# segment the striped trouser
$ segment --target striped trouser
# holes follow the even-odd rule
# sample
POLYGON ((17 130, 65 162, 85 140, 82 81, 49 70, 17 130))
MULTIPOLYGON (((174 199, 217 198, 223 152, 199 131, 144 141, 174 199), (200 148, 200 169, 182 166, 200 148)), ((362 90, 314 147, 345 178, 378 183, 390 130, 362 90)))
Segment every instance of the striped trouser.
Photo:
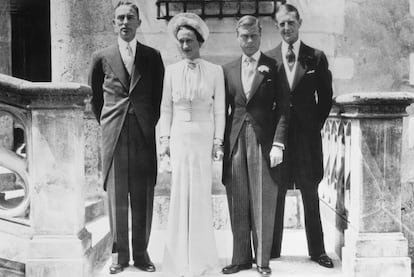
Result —
POLYGON ((269 262, 272 243, 276 205, 278 189, 270 174, 270 170, 267 156, 263 156, 261 146, 258 141, 253 128, 249 122, 245 122, 239 135, 232 158, 231 178, 231 182, 226 185, 233 235, 233 253, 232 264, 241 264, 250 263, 252 259, 251 236, 253 239, 253 243, 255 252, 256 262, 258 266, 268 266, 269 262))

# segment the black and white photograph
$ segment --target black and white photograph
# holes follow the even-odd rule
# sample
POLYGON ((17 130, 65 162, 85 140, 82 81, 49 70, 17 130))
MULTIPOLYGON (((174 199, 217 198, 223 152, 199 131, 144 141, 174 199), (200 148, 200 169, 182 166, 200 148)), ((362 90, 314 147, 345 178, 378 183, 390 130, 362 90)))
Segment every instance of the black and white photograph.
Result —
POLYGON ((268 277, 414 277, 414 0, 0 0, 0 277, 268 277))

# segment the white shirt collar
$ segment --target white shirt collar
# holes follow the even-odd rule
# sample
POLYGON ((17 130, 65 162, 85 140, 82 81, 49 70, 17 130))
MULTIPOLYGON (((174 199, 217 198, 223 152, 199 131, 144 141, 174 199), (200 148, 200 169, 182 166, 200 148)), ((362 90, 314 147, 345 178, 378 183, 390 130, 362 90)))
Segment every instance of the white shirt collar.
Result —
MULTIPOLYGON (((299 51, 301 41, 299 37, 298 38, 292 45, 293 47, 293 52, 295 53, 296 57, 297 58, 299 51)), ((282 41, 282 54, 284 57, 288 49, 289 46, 290 45, 283 40, 282 41)))
POLYGON ((119 37, 118 38, 118 44, 119 48, 123 50, 126 49, 127 45, 129 44, 132 50, 133 55, 135 56, 136 49, 137 45, 137 40, 135 39, 131 40, 129 43, 123 40, 119 37))
MULTIPOLYGON (((256 52, 252 55, 251 56, 255 61, 257 63, 261 55, 261 53, 259 49, 257 52, 256 52)), ((242 62, 244 62, 248 56, 243 53, 242 56, 242 62)))

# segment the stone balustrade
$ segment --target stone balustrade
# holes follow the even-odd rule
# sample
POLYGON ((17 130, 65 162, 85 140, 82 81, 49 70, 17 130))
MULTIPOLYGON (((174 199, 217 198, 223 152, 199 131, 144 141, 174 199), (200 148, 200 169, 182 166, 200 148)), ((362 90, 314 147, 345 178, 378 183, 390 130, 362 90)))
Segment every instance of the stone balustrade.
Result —
MULTIPOLYGON (((31 211, 26 214, 26 224, 31 227, 19 255, 0 257, 1 259, 18 261, 25 264, 25 277, 70 276, 92 276, 92 266, 88 259, 88 254, 91 247, 91 234, 85 229, 85 214, 84 191, 85 182, 84 147, 84 116, 85 102, 91 90, 87 86, 71 83, 33 83, 0 74, 0 123, 9 126, 8 132, 0 134, 0 165, 3 169, 3 177, 7 173, 14 172, 23 179, 24 199, 13 208, 20 208, 13 214, 8 214, 9 217, 22 216, 29 206, 31 211), (13 147, 16 133, 16 126, 24 130, 24 138, 18 148, 13 147)), ((0 217, 10 222, 14 218, 7 218, 7 209, 0 212, 0 217)), ((12 234, 5 232, 3 237, 12 238, 12 234)), ((9 245, 1 242, 2 247, 9 245)), ((12 241, 19 241, 14 236, 12 241)), ((1 255, 7 251, 2 249, 1 255)))
POLYGON ((342 95, 335 98, 335 105, 322 133, 323 141, 325 172, 324 178, 320 186, 320 197, 322 202, 332 210, 335 215, 336 235, 336 250, 342 257, 343 276, 386 277, 396 276, 407 277, 411 276, 411 260, 408 254, 408 246, 407 241, 402 232, 401 201, 401 162, 403 117, 407 115, 405 108, 414 102, 414 94, 401 92, 383 92, 379 93, 357 93, 342 95))

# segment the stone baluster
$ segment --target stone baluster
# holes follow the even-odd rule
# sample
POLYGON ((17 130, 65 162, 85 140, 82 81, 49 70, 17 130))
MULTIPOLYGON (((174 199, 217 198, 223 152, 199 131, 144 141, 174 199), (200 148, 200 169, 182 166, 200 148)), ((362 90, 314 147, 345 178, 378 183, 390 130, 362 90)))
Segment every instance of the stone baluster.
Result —
POLYGON ((402 141, 402 119, 406 114, 405 108, 414 102, 414 94, 399 92, 383 92, 381 93, 367 93, 349 94, 338 96, 335 100, 340 109, 340 116, 350 123, 350 143, 346 145, 352 149, 346 149, 350 156, 350 199, 348 215, 348 228, 345 232, 344 246, 342 251, 343 275, 349 277, 411 277, 411 261, 408 255, 408 246, 406 238, 402 235, 401 208, 401 177, 400 173, 402 141))
POLYGON ((84 136, 83 132, 84 102, 90 91, 88 87, 76 84, 32 83, 5 76, 0 76, 0 83, 5 85, 0 88, 0 102, 13 106, 19 106, 29 111, 30 119, 27 150, 30 194, 30 221, 33 232, 33 236, 29 244, 29 251, 27 255, 26 270, 26 277, 83 276, 91 276, 92 269, 87 260, 87 251, 91 245, 91 235, 85 228, 84 181, 84 136))

